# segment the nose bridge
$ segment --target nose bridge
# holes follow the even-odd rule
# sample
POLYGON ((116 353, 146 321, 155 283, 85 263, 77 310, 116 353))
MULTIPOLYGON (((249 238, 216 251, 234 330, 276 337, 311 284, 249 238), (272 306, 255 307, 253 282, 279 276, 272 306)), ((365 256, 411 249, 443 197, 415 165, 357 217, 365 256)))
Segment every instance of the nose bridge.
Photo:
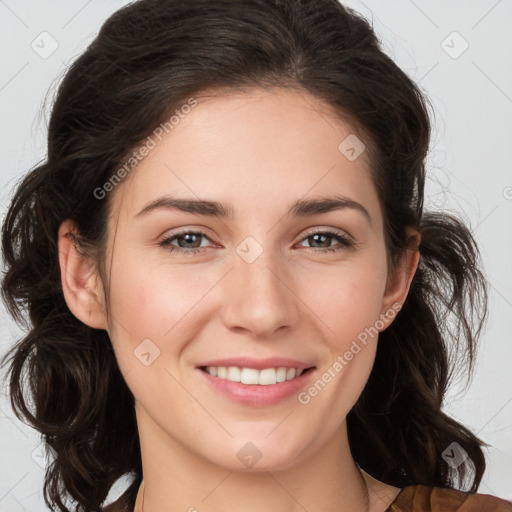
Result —
POLYGON ((298 317, 297 305, 292 292, 289 274, 283 270, 283 263, 276 252, 270 247, 265 247, 252 236, 247 236, 236 248, 233 270, 230 274, 229 296, 225 310, 224 318, 229 327, 239 327, 252 331, 254 335, 269 335, 280 327, 293 325, 298 317))

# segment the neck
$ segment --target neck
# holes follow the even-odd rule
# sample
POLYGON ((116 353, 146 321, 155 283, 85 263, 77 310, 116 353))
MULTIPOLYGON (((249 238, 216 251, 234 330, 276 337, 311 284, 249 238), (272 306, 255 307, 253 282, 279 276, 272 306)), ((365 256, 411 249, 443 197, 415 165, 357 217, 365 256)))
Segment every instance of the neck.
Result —
MULTIPOLYGON (((365 497, 363 502, 361 504, 361 510, 365 512, 373 512, 373 508, 371 507, 369 490, 368 489, 368 483, 372 477, 359 468, 364 488, 365 497)), ((145 500, 145 484, 143 479, 139 488, 135 505, 134 512, 147 512, 147 509, 144 508, 145 500)), ((193 507, 189 507, 188 512, 199 512, 193 507)))
POLYGON ((285 512, 302 512, 306 510, 321 510, 325 512, 366 512, 370 510, 368 486, 366 480, 351 456, 345 424, 336 433, 332 439, 309 457, 284 470, 253 472, 239 472, 220 467, 191 452, 164 433, 151 422, 141 421, 139 428, 144 479, 139 490, 134 512, 162 512, 168 510, 172 504, 172 510, 222 512, 232 512, 242 510, 246 512, 260 512, 268 510, 281 510, 285 512))

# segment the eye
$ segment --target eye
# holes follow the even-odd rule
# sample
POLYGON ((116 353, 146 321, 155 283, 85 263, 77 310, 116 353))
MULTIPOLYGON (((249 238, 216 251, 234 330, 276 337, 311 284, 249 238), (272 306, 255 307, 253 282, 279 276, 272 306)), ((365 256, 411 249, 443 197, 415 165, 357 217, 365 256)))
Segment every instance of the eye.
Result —
MULTIPOLYGON (((203 252, 207 247, 201 245, 201 237, 210 240, 202 231, 185 231, 177 233, 165 238, 159 242, 159 246, 165 247, 171 252, 175 251, 179 253, 195 254, 203 252), (172 243, 177 240, 178 246, 172 243)), ((329 230, 310 232, 301 240, 324 244, 319 249, 311 248, 315 253, 323 253, 337 251, 344 249, 353 249, 356 243, 346 236, 338 232, 329 230), (333 241, 333 239, 339 242, 337 245, 325 247, 325 239, 333 241)))
POLYGON ((338 251, 344 249, 349 249, 354 248, 355 244, 353 241, 346 236, 338 232, 330 230, 324 230, 322 231, 317 231, 307 234, 303 240, 308 241, 313 240, 313 243, 325 243, 321 239, 336 240, 340 243, 334 246, 327 246, 327 248, 323 248, 319 251, 314 252, 329 252, 338 251))
POLYGON ((202 237, 209 239, 205 234, 199 231, 184 231, 165 238, 159 242, 159 246, 166 247, 171 251, 175 251, 183 253, 195 254, 204 250, 197 245, 197 241, 202 237), (176 246, 171 243, 175 240, 184 240, 185 247, 176 246))

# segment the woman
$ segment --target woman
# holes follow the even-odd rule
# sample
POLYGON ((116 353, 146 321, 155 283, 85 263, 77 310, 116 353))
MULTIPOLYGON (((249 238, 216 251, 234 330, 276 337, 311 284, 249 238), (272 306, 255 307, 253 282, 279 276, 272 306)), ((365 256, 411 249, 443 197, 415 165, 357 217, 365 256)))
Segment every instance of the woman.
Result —
POLYGON ((440 410, 449 375, 448 346, 454 336, 472 358, 486 314, 486 287, 472 233, 456 217, 423 212, 424 163, 429 144, 430 126, 425 99, 408 77, 381 50, 369 23, 333 0, 195 0, 187 1, 139 0, 112 15, 84 54, 72 65, 59 90, 50 121, 47 161, 32 171, 18 188, 4 222, 2 243, 7 271, 3 283, 3 298, 15 318, 21 319, 21 305, 30 311, 30 332, 9 352, 11 394, 18 413, 42 433, 56 456, 45 480, 45 502, 65 511, 71 497, 79 511, 247 510, 370 511, 512 510, 506 501, 476 492, 485 468, 481 439, 440 410), (135 475, 132 485, 114 504, 101 508, 114 481, 130 471, 135 475), (25 406, 21 374, 27 365, 36 411, 25 406))

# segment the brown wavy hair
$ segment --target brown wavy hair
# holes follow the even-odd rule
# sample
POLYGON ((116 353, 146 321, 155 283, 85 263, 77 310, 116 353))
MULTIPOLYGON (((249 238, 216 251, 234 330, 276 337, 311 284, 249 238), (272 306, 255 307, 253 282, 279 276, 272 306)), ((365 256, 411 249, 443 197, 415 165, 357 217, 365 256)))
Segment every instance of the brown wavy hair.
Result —
POLYGON ((384 53, 369 21, 334 0, 138 0, 118 10, 105 23, 85 52, 74 61, 59 87, 49 124, 47 157, 18 182, 3 224, 2 243, 5 270, 1 295, 11 315, 28 331, 3 357, 2 365, 8 364, 11 403, 17 417, 39 431, 54 455, 45 475, 44 498, 47 505, 67 511, 65 500, 73 499, 76 512, 97 510, 117 479, 130 472, 136 477, 123 498, 132 508, 143 472, 133 397, 122 376, 107 332, 84 325, 69 311, 62 292, 57 245, 58 228, 68 218, 76 223, 78 248, 96 259, 103 279, 106 275, 104 260, 111 194, 103 201, 94 194, 147 136, 188 98, 208 90, 250 91, 253 87, 281 87, 307 92, 322 100, 364 135, 384 218, 384 231, 390 273, 407 246, 406 229, 409 225, 421 231, 420 262, 402 310, 390 327, 380 334, 375 364, 363 393, 347 417, 350 446, 355 461, 373 477, 396 487, 420 484, 453 488, 463 485, 476 492, 485 469, 484 442, 442 411, 443 397, 456 369, 472 376, 477 341, 487 315, 487 284, 482 272, 478 247, 469 229, 455 214, 423 212, 425 162, 430 140, 429 101, 411 79, 384 53), (441 455, 455 441, 468 452, 470 464, 452 468, 441 455), (33 399, 34 409, 28 407, 26 399, 33 399))

